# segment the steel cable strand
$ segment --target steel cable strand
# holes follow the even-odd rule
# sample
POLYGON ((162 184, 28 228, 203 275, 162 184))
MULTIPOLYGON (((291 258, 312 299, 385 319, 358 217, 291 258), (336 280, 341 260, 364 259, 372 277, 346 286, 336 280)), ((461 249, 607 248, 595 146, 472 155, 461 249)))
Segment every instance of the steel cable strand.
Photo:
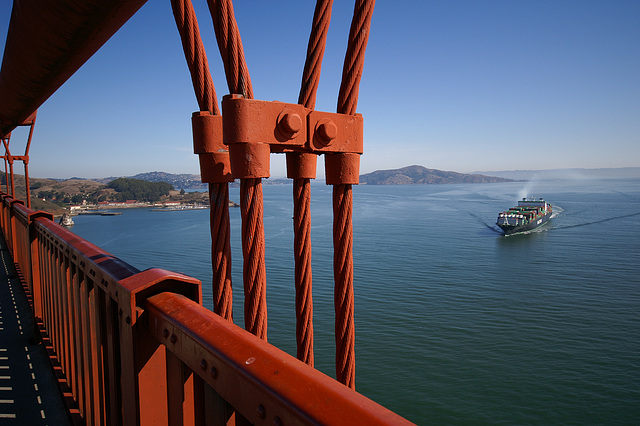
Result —
POLYGON ((321 66, 326 44, 326 39, 330 22, 333 0, 318 0, 316 4, 311 34, 310 34, 307 52, 307 56, 303 73, 303 77, 298 102, 308 108, 313 109, 315 105, 317 89, 321 72, 321 66))
MULTIPOLYGON (((355 388, 355 342, 352 243, 353 239, 352 222, 352 189, 350 184, 334 185, 333 191, 334 213, 334 299, 336 314, 336 372, 338 380, 351 388, 355 388)), ((337 112, 352 115, 356 113, 359 85, 364 64, 364 57, 375 0, 356 0, 343 71, 341 85, 338 99, 337 112)))
MULTIPOLYGON (((228 200, 228 183, 209 183, 211 247, 212 267, 212 291, 214 299, 214 312, 232 322, 232 292, 231 269, 230 228, 228 200)), ((201 38, 198 24, 191 0, 172 0, 171 3, 177 27, 181 37, 185 57, 191 76, 195 94, 201 111, 208 111, 214 115, 220 114, 216 95, 209 68, 205 50, 201 38)))
POLYGON ((312 290, 311 249, 310 231, 311 227, 310 212, 310 179, 294 179, 294 246, 295 268, 296 310, 296 326, 297 358, 311 366, 314 366, 313 339, 313 313, 312 290))
POLYGON ((354 316, 353 267, 352 244, 353 237, 352 224, 352 185, 344 185, 335 185, 333 189, 333 201, 334 223, 333 227, 334 249, 334 300, 336 320, 335 325, 336 355, 336 372, 337 380, 351 388, 355 388, 355 339, 354 316))
MULTIPOLYGON (((266 273, 265 266, 265 246, 264 241, 262 183, 260 178, 243 178, 240 183, 242 220, 243 274, 245 301, 245 329, 267 341, 266 273)), ((230 0, 207 0, 212 18, 215 33, 225 70, 229 91, 234 94, 241 94, 248 99, 253 99, 253 92, 250 78, 244 55, 241 39, 230 0)))
POLYGON ((214 312, 229 321, 233 321, 232 304, 233 296, 232 292, 231 269, 230 236, 229 203, 229 191, 227 183, 210 183, 209 187, 210 215, 212 246, 213 286, 213 294, 214 312))
MULTIPOLYGON (((295 178, 293 194, 294 204, 294 245, 296 304, 296 328, 297 358, 311 366, 314 366, 313 341, 313 311, 310 222, 310 178, 295 178)), ((313 109, 315 105, 316 95, 321 69, 321 65, 326 43, 326 37, 329 27, 333 0, 317 0, 308 46, 307 53, 298 102, 308 108, 313 109)), ((300 153, 301 157, 312 157, 315 162, 316 154, 306 153, 300 153)))
POLYGON ((201 111, 208 111, 215 115, 220 115, 217 98, 209 69, 206 53, 201 39, 197 20, 193 6, 190 0, 171 0, 174 16, 181 38, 186 61, 191 74, 191 77, 197 101, 201 111))
POLYGON ((242 179, 240 189, 242 227, 243 268, 245 303, 245 329, 262 339, 267 341, 266 274, 264 257, 265 247, 263 220, 263 207, 261 179, 242 179))
POLYGON ((236 94, 242 94, 246 99, 253 99, 253 93, 251 81, 246 63, 242 44, 231 0, 207 0, 209 8, 213 21, 214 29, 225 71, 228 86, 231 93, 236 94))
POLYGON ((368 40, 371 19, 375 3, 375 0, 356 0, 354 11, 354 17, 352 21, 347 49, 338 101, 338 113, 354 115, 356 111, 359 90, 359 86, 363 69, 365 52, 368 40))

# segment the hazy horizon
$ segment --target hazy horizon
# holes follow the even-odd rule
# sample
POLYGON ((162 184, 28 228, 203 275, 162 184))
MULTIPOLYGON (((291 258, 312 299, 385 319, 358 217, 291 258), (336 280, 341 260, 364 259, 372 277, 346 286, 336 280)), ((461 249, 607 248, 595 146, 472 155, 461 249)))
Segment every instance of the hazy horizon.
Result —
MULTIPOLYGON (((475 171, 466 173, 455 170, 448 170, 434 169, 445 172, 454 172, 466 174, 479 174, 497 177, 519 176, 528 175, 533 176, 538 174, 543 178, 570 178, 595 177, 618 177, 622 178, 631 177, 640 177, 640 167, 621 167, 617 168, 575 168, 553 169, 511 170, 475 171), (580 172, 587 173, 581 175, 580 172)), ((63 177, 39 176, 34 176, 30 173, 30 178, 43 179, 68 180, 72 179, 97 180, 125 177, 133 177, 144 174, 153 173, 165 173, 173 175, 190 175, 199 176, 199 173, 174 173, 161 170, 152 170, 143 172, 118 175, 114 174, 102 176, 78 176, 78 175, 63 177)), ((420 166, 430 169, 434 168, 421 165, 413 164, 396 168, 380 169, 374 171, 385 170, 394 170, 412 166, 420 166)), ((271 176, 270 179, 288 179, 284 176, 271 176)), ((324 177, 319 173, 316 181, 323 181, 324 177)), ((361 173, 361 175, 366 174, 371 172, 361 173)), ((18 170, 16 174, 21 175, 18 170)))

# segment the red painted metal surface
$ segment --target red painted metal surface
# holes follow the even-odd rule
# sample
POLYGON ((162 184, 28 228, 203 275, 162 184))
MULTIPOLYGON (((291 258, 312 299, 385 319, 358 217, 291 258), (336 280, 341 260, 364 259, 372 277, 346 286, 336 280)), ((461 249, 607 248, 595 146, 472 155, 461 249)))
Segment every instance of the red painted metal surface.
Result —
POLYGON ((210 228, 212 244, 211 252, 213 275, 213 287, 214 311, 229 321, 233 321, 232 298, 233 300, 231 273, 230 225, 229 212, 229 188, 227 183, 209 183, 209 190, 210 214, 210 228))
POLYGON ((145 306, 149 331, 210 387, 251 422, 257 424, 326 424, 357 425, 410 424, 402 418, 242 329, 226 321, 184 297, 169 293, 162 293, 146 299, 145 306))
MULTIPOLYGON (((297 358, 314 367, 313 335, 313 314, 311 254, 310 182, 308 178, 295 178, 294 183, 294 244, 296 305, 296 328, 297 358)), ((315 155, 303 154, 312 161, 315 167, 315 155)))
POLYGON ((30 186, 29 177, 29 171, 28 167, 29 161, 29 152, 32 140, 37 113, 37 111, 31 114, 25 121, 19 124, 19 126, 29 126, 29 133, 26 143, 24 155, 20 155, 18 156, 12 155, 9 147, 11 139, 11 132, 1 139, 5 150, 5 155, 1 156, 5 161, 5 175, 7 178, 7 189, 9 186, 9 179, 10 177, 11 187, 10 191, 13 197, 15 197, 15 184, 13 164, 16 160, 24 162, 24 173, 26 193, 27 207, 31 208, 30 186))
POLYGON ((201 111, 192 114, 192 123, 194 146, 194 151, 199 157, 202 182, 209 183, 210 216, 212 267, 212 287, 214 299, 214 311, 232 322, 232 294, 230 234, 228 183, 233 181, 228 150, 222 142, 222 123, 218 103, 198 25, 194 10, 190 0, 172 0, 171 4, 176 22, 181 38, 186 61, 190 71, 195 94, 201 111))
POLYGON ((223 63, 228 87, 231 94, 239 94, 248 99, 253 98, 253 90, 251 80, 245 58, 241 38, 236 20, 232 2, 231 0, 207 0, 220 53, 223 63))
POLYGON ((268 159, 254 160, 260 163, 266 163, 266 169, 260 174, 251 174, 243 167, 233 168, 234 155, 241 158, 244 152, 239 151, 244 145, 269 145, 269 150, 260 151, 262 156, 274 152, 303 152, 320 154, 327 153, 352 153, 363 154, 363 121, 361 115, 351 115, 314 111, 301 105, 246 99, 239 95, 229 95, 222 98, 224 143, 229 146, 232 159, 232 168, 234 176, 268 177, 268 159), (238 149, 238 153, 234 154, 234 149, 238 149))
POLYGON ((195 94, 201 111, 208 111, 215 116, 220 114, 217 102, 217 98, 209 69, 206 53, 200 35, 200 31, 194 9, 190 0, 171 0, 171 4, 176 24, 181 37, 186 61, 191 74, 195 94))
POLYGON ((33 0, 14 0, 0 76, 0 136, 4 137, 17 125, 23 122, 85 62, 144 4, 146 0, 70 0, 51 2, 44 2, 33 0))
MULTIPOLYGON (((263 211, 261 178, 269 176, 268 144, 244 144, 242 154, 234 159, 234 154, 230 151, 231 170, 234 177, 240 178, 240 202, 242 218, 243 280, 245 299, 245 327, 266 340, 267 336, 266 286, 264 230, 262 221, 263 211), (247 312, 247 305, 251 310, 247 312)), ((209 7, 230 93, 248 99, 254 98, 251 80, 244 55, 244 51, 231 0, 208 0, 209 7)))
POLYGON ((265 243, 264 234, 262 189, 260 179, 241 179, 240 193, 242 225, 243 267, 245 306, 244 313, 245 329, 267 341, 267 312, 266 289, 266 270, 264 257, 265 243))
POLYGON ((207 111, 200 111, 192 113, 192 127, 194 147, 194 153, 199 155, 202 182, 213 183, 223 183, 232 182, 234 179, 231 172, 228 147, 224 145, 222 140, 223 134, 222 128, 223 124, 222 116, 218 115, 213 115, 207 111))
MULTIPOLYGON (((334 299, 336 315, 336 372, 338 380, 350 387, 355 388, 355 343, 352 246, 353 234, 351 218, 352 212, 352 184, 358 184, 359 166, 359 157, 351 153, 340 153, 327 156, 325 162, 327 182, 334 185, 333 195, 334 217, 334 299)), ((343 71, 343 75, 338 100, 338 112, 352 115, 356 113, 359 84, 364 64, 364 57, 375 0, 356 0, 343 71)))
MULTIPOLYGON (((313 291, 311 244, 311 215, 310 210, 311 196, 310 179, 316 179, 317 155, 312 153, 291 152, 286 154, 287 166, 287 177, 294 179, 293 190, 294 214, 293 213, 296 304, 296 330, 297 358, 313 367, 314 362, 313 303, 313 291)), ((299 94, 298 103, 308 109, 314 109, 322 62, 330 20, 333 0, 318 0, 316 4, 312 26, 302 78, 301 89, 299 94)))
POLYGON ((31 279, 25 286, 32 291, 35 319, 42 324, 45 340, 50 343, 61 372, 65 377, 75 409, 87 424, 136 424, 147 418, 167 419, 157 415, 157 410, 139 404, 157 389, 155 377, 165 375, 166 368, 159 344, 148 336, 137 323, 142 310, 139 306, 144 298, 165 291, 184 294, 200 304, 201 290, 199 281, 183 275, 157 269, 152 269, 141 272, 53 222, 50 214, 32 211, 7 195, 2 195, 2 226, 19 269, 24 272, 23 279, 31 279))
POLYGON ((17 203, 13 205, 13 213, 19 224, 13 232, 19 234, 16 239, 17 246, 14 250, 14 254, 18 268, 23 275, 24 281, 31 296, 35 317, 42 317, 41 290, 41 281, 39 268, 34 268, 33 265, 39 265, 39 253, 37 243, 37 237, 34 224, 35 219, 42 218, 53 220, 53 215, 43 211, 33 211, 21 204, 17 203))

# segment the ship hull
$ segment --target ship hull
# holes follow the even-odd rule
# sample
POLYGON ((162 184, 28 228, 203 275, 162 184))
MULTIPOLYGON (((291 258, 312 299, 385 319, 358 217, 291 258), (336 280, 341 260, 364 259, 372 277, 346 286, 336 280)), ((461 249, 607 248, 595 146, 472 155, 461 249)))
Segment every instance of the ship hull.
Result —
POLYGON ((500 224, 496 224, 502 229, 504 235, 510 235, 524 232, 533 230, 538 228, 546 223, 550 218, 552 213, 550 212, 526 224, 522 225, 514 226, 500 224))

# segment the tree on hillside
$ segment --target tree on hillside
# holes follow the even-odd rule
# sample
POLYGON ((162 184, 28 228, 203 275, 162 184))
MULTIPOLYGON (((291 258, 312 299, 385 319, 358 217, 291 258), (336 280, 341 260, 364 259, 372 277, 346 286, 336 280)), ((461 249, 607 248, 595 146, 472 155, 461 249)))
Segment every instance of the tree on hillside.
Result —
POLYGON ((119 178, 110 182, 106 187, 114 189, 117 193, 116 197, 120 201, 124 201, 134 199, 140 201, 146 201, 151 202, 159 200, 162 196, 169 195, 169 191, 174 189, 171 184, 164 182, 149 182, 137 179, 127 178, 119 178))

